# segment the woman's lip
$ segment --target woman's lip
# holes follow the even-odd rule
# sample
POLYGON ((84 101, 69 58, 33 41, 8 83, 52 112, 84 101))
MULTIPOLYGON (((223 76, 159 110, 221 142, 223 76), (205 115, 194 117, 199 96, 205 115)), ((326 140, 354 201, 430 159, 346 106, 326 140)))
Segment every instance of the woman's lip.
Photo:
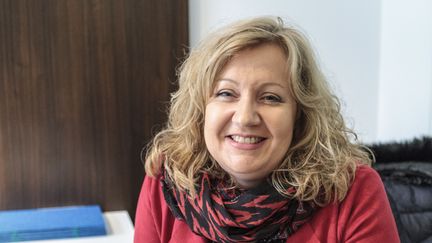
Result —
POLYGON ((268 138, 263 136, 251 134, 242 134, 234 133, 226 136, 228 138, 232 140, 236 139, 237 141, 235 142, 239 142, 238 140, 246 139, 250 139, 252 138, 260 140, 260 143, 263 139, 264 140, 268 138))
POLYGON ((265 139, 265 137, 259 135, 247 134, 230 134, 226 136, 228 137, 237 136, 247 138, 255 137, 257 138, 261 138, 265 139))

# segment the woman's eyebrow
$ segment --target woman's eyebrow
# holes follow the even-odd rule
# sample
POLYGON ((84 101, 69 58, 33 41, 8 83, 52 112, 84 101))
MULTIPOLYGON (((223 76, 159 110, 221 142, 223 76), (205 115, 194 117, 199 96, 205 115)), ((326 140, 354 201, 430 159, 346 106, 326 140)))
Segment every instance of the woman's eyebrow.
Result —
MULTIPOLYGON (((259 85, 260 87, 273 86, 278 86, 284 89, 288 87, 278 82, 268 81, 270 82, 266 82, 259 85)), ((225 82, 229 82, 234 84, 238 84, 239 82, 235 80, 227 78, 221 78, 216 81, 216 83, 225 82)))
POLYGON ((238 84, 238 82, 232 79, 222 78, 221 78, 216 81, 217 83, 224 82, 228 82, 236 84, 238 84))
POLYGON ((288 87, 280 83, 274 82, 267 82, 265 83, 264 83, 260 86, 262 87, 273 86, 277 86, 284 89, 288 88, 288 87))

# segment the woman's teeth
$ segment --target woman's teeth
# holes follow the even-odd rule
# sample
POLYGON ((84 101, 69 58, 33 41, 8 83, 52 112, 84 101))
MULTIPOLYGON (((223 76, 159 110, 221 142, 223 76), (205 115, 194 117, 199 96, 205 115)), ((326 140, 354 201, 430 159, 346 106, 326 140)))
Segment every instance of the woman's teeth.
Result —
POLYGON ((263 138, 257 137, 244 137, 235 135, 231 136, 231 137, 234 141, 238 143, 249 144, 255 144, 260 142, 264 139, 263 138))

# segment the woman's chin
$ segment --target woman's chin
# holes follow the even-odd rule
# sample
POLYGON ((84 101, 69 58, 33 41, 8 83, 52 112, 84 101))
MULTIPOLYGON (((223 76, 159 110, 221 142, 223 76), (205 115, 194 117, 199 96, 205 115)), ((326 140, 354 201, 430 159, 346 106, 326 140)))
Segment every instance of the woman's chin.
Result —
POLYGON ((257 171, 244 170, 240 171, 238 171, 232 172, 234 171, 229 172, 229 173, 239 187, 242 188, 247 189, 252 188, 258 185, 263 181, 266 179, 269 174, 270 173, 263 173, 263 171, 257 171))

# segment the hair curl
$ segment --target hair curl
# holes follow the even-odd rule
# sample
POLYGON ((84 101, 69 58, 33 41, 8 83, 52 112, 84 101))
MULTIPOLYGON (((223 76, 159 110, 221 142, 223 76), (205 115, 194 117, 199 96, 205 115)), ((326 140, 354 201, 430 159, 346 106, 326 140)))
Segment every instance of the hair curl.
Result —
POLYGON ((205 144, 203 133, 205 108, 216 77, 231 58, 240 51, 264 43, 275 43, 285 51, 290 77, 289 84, 298 107, 293 139, 284 159, 278 168, 271 173, 271 180, 275 188, 283 195, 294 197, 303 201, 313 201, 322 206, 334 200, 343 200, 353 179, 358 164, 371 164, 371 157, 360 145, 354 143, 349 139, 356 138, 356 134, 346 126, 340 110, 340 103, 337 97, 333 95, 324 76, 318 67, 310 43, 296 28, 285 26, 281 18, 261 17, 237 22, 214 33, 200 43, 198 47, 192 50, 179 69, 179 89, 172 94, 167 125, 164 129, 157 134, 147 148, 145 169, 148 176, 157 176, 162 166, 179 189, 194 194, 197 180, 201 172, 206 171, 218 176, 225 176, 218 165, 213 162, 205 144), (287 195, 287 187, 296 187, 295 195, 287 195))

